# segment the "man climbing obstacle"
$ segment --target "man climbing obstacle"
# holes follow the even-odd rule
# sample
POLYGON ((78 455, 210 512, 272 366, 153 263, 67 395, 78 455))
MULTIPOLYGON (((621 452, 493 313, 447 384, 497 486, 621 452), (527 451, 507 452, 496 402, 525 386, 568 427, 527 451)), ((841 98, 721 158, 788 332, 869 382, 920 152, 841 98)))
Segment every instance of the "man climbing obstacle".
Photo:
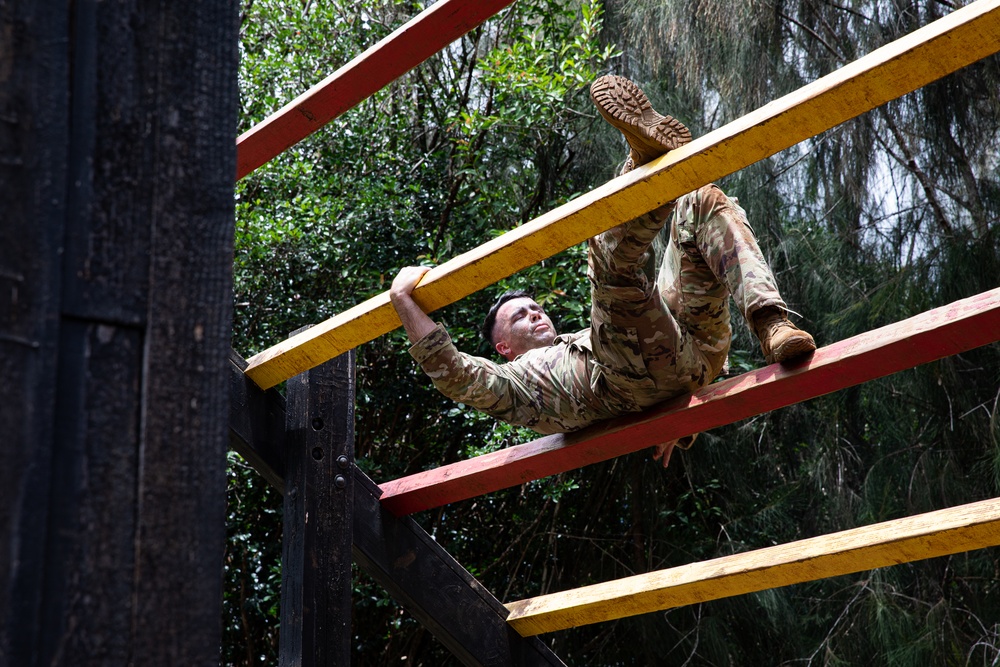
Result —
MULTIPOLYGON (((406 267, 397 274, 389 294, 412 345, 410 352, 442 394, 507 422, 528 427, 542 434, 572 431, 604 419, 638 411, 710 383, 722 370, 731 344, 730 295, 754 332, 769 363, 781 362, 816 349, 812 336, 794 326, 742 209, 715 185, 708 185, 588 240, 588 276, 591 286, 591 327, 570 335, 559 335, 541 306, 526 292, 507 292, 492 307, 483 325, 484 338, 508 362, 503 364, 458 352, 446 330, 423 312, 411 295, 427 267, 406 267), (665 248, 653 281, 644 271, 654 241, 659 234, 665 248)), ((639 87, 624 77, 608 75, 594 81, 590 94, 602 117, 624 134, 630 149, 622 174, 692 140, 689 130, 676 119, 656 113, 639 87)), ((657 446, 654 456, 667 465, 676 441, 657 446)))

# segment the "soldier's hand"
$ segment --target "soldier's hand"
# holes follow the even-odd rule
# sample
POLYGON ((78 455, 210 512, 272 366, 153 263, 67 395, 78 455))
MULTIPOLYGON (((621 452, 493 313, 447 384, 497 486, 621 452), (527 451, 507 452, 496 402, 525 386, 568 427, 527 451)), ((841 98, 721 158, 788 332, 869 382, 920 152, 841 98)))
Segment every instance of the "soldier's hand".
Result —
POLYGON ((404 328, 411 343, 416 343, 435 329, 436 325, 413 299, 412 292, 421 279, 430 269, 426 267, 418 267, 410 266, 402 269, 394 279, 390 289, 390 300, 404 328))
POLYGON ((410 266, 402 268, 392 282, 390 289, 390 297, 393 301, 397 301, 401 297, 408 297, 422 278, 430 269, 429 267, 415 266, 410 266))
POLYGON ((668 442, 655 445, 652 457, 655 460, 662 460, 662 465, 665 469, 669 464, 670 458, 678 440, 668 442))

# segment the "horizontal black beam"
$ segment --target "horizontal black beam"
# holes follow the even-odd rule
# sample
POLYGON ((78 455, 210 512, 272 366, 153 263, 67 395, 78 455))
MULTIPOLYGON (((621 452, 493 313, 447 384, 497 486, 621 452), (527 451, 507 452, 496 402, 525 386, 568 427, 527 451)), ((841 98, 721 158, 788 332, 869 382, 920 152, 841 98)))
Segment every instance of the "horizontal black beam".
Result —
POLYGON ((237 352, 230 351, 230 447, 250 463, 270 485, 284 495, 285 463, 284 451, 286 406, 284 397, 275 389, 263 391, 242 372, 247 364, 237 352))

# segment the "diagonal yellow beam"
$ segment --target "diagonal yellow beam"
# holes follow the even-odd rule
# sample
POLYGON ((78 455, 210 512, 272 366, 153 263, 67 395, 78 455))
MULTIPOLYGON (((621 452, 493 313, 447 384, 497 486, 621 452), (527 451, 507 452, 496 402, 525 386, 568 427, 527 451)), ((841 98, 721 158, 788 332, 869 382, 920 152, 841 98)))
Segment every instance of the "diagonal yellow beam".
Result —
MULTIPOLYGON (((693 190, 794 145, 994 53, 1000 50, 1000 0, 978 0, 836 71, 626 175, 612 181, 428 272, 413 294, 418 303, 429 312, 441 308, 559 252, 693 190)), ((249 358, 246 374, 264 390, 401 326, 385 292, 249 358)))
POLYGON ((893 565, 1000 545, 1000 498, 984 501, 711 560, 507 604, 509 624, 523 637, 753 592, 893 565))

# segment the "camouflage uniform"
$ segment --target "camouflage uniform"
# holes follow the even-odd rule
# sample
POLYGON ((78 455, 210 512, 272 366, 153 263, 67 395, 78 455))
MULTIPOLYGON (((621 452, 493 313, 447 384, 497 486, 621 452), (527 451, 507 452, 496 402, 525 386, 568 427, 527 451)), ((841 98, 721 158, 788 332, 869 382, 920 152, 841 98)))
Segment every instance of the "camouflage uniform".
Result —
POLYGON ((591 329, 557 337, 551 346, 528 351, 510 362, 501 364, 458 352, 442 325, 416 343, 409 351, 442 393, 504 421, 545 433, 572 431, 601 420, 636 411, 708 384, 723 370, 731 340, 729 298, 730 294, 744 316, 768 304, 786 308, 741 207, 712 184, 589 240, 589 273, 592 295, 591 329), (653 240, 659 235, 664 247, 654 275, 649 267, 653 240))

